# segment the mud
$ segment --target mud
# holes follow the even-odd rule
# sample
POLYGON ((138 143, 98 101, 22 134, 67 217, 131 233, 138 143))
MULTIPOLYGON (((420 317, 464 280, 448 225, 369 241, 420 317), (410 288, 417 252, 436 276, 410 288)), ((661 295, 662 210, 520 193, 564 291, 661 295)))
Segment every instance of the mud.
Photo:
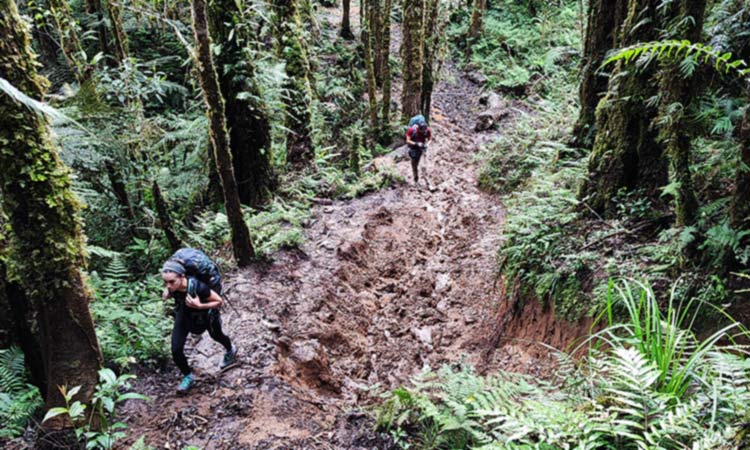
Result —
POLYGON ((230 307, 223 312, 225 328, 240 350, 240 366, 220 374, 217 367, 224 349, 207 336, 189 341, 186 351, 198 375, 198 386, 186 397, 177 397, 174 391, 180 377, 172 364, 166 372, 141 372, 135 389, 151 397, 152 402, 129 402, 124 414, 134 439, 142 435, 157 448, 178 449, 190 444, 206 449, 392 449, 389 437, 375 433, 365 410, 374 400, 370 387, 392 388, 406 382, 423 368, 464 361, 487 368, 504 367, 535 374, 545 354, 527 353, 528 347, 506 338, 514 333, 531 340, 544 337, 559 325, 545 318, 548 312, 537 311, 531 331, 521 334, 523 320, 504 320, 509 306, 503 303, 494 267, 505 213, 498 197, 478 190, 474 157, 480 144, 493 138, 492 133, 474 134, 470 125, 481 109, 479 88, 451 67, 444 67, 444 76, 435 93, 432 124, 435 140, 420 164, 426 184, 412 185, 410 162, 383 157, 375 165, 393 164, 408 182, 352 201, 336 201, 316 206, 306 230, 306 243, 298 250, 279 253, 273 262, 226 274, 230 307), (505 326, 498 335, 498 324, 505 326))

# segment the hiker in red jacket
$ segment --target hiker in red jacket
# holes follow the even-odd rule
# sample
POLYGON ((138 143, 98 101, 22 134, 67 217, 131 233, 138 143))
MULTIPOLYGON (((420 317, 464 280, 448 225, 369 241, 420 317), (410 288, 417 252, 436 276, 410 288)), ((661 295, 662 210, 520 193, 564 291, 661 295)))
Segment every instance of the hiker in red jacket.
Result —
POLYGON ((424 118, 418 118, 414 124, 407 129, 406 136, 406 142, 409 148, 408 154, 411 160, 414 182, 418 183, 419 179, 418 168, 419 162, 423 154, 426 150, 432 139, 431 131, 424 118))

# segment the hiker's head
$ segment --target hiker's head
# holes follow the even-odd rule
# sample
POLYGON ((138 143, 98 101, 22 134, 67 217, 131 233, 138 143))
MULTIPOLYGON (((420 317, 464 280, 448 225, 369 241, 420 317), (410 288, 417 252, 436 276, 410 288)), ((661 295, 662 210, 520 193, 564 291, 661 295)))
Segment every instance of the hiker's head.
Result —
POLYGON ((426 122, 422 121, 419 123, 418 124, 418 130, 421 134, 425 134, 427 131, 427 127, 428 129, 426 122))
POLYGON ((180 264, 174 261, 166 261, 162 268, 162 277, 168 290, 171 292, 183 291, 187 289, 187 279, 185 275, 185 268, 180 264))

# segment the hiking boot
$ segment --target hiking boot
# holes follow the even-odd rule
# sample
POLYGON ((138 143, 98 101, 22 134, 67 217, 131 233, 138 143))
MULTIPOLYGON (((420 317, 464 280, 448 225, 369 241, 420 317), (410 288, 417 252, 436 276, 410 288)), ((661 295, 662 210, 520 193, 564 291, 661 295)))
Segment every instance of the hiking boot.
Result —
POLYGON ((192 373, 185 376, 177 388, 177 392, 180 394, 184 394, 188 392, 195 384, 195 380, 192 373))
POLYGON ((233 344, 231 349, 232 350, 230 350, 226 352, 220 365, 220 369, 224 369, 232 364, 236 361, 237 349, 233 344))

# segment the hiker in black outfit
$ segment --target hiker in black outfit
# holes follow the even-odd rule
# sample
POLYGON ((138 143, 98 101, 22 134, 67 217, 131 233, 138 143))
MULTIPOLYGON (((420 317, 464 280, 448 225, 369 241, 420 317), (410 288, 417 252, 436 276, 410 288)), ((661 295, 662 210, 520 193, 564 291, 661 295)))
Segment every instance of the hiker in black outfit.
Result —
MULTIPOLYGON (((185 393, 195 385, 195 379, 184 352, 184 348, 188 333, 201 334, 207 330, 212 338, 224 346, 226 352, 219 368, 224 369, 235 361, 237 349, 231 342, 230 338, 223 333, 219 308, 223 305, 221 280, 217 270, 210 280, 210 286, 197 278, 187 274, 185 266, 175 259, 170 259, 162 266, 162 277, 166 286, 164 298, 171 296, 175 301, 175 321, 171 339, 171 351, 175 363, 184 376, 177 389, 178 393, 185 393)), ((204 256, 201 252, 191 249, 182 249, 199 253, 204 256)))

